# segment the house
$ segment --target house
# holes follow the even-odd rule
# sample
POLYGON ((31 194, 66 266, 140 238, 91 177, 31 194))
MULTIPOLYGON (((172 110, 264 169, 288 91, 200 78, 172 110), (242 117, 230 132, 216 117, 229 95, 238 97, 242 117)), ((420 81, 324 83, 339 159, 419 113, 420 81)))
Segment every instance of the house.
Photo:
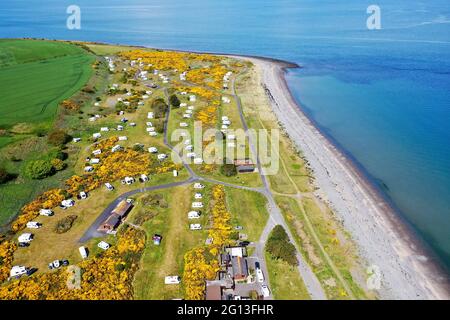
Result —
POLYGON ((125 200, 122 200, 113 210, 108 218, 102 223, 98 229, 98 231, 108 233, 112 232, 115 228, 117 228, 126 215, 129 213, 133 206, 133 205, 125 200))
POLYGON ((120 225, 121 220, 119 216, 115 214, 112 214, 102 223, 98 229, 98 231, 106 233, 108 233, 112 231, 120 225))
POLYGON ((231 258, 230 254, 226 253, 221 253, 220 256, 220 262, 222 267, 228 267, 231 263, 231 258))
POLYGON ((235 281, 241 281, 246 280, 249 274, 248 272, 248 268, 247 261, 244 257, 236 256, 232 256, 231 260, 231 264, 232 276, 233 277, 235 281))
POLYGON ((245 173, 254 172, 255 168, 255 164, 249 159, 236 159, 235 161, 234 159, 234 164, 236 167, 238 173, 245 173))
POLYGON ((218 284, 215 282, 206 281, 206 293, 205 300, 208 300, 213 301, 222 300, 222 286, 219 284, 218 284))

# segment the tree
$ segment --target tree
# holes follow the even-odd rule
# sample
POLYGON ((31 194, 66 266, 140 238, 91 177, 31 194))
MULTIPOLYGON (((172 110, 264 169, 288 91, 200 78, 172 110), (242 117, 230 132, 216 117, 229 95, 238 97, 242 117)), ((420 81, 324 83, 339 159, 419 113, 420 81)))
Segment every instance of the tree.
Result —
POLYGON ((49 143, 55 146, 59 146, 60 147, 64 145, 70 141, 71 137, 63 130, 59 129, 56 129, 49 133, 48 138, 47 138, 49 143))
POLYGON ((32 179, 42 179, 52 174, 54 169, 50 161, 42 160, 35 160, 33 161, 29 161, 25 166, 24 171, 24 175, 32 179))
POLYGON ((179 107, 181 103, 177 96, 174 94, 170 96, 169 99, 170 104, 174 107, 179 107))
POLYGON ((290 243, 289 238, 285 230, 281 225, 277 225, 272 231, 266 244, 266 250, 272 257, 276 259, 280 259, 285 261, 289 264, 293 266, 299 265, 296 256, 296 249, 294 245, 290 243))
POLYGON ((153 108, 155 118, 163 118, 168 110, 168 106, 163 99, 159 98, 160 99, 155 99, 152 103, 152 110, 153 108))

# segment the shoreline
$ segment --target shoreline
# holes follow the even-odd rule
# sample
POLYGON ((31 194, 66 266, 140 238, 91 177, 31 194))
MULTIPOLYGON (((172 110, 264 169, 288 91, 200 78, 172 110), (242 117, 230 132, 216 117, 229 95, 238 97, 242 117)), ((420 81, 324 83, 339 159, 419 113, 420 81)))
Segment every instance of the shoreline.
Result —
POLYGON ((313 172, 315 184, 320 189, 314 192, 330 206, 358 246, 361 257, 370 265, 378 266, 382 276, 382 286, 378 293, 382 299, 449 299, 449 288, 448 277, 434 253, 407 223, 392 206, 352 159, 338 148, 303 111, 292 95, 285 77, 286 70, 298 65, 279 60, 252 56, 228 55, 240 59, 249 60, 257 66, 265 89, 271 101, 272 110, 285 129, 294 145, 302 152, 313 172))

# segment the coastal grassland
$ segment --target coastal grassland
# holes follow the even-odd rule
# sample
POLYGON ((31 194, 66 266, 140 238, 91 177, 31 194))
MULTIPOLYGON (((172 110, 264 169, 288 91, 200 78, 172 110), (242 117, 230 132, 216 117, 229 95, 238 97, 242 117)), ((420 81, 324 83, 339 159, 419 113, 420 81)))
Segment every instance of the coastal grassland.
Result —
POLYGON ((241 100, 244 114, 249 127, 256 130, 261 129, 266 130, 269 138, 272 130, 280 130, 278 152, 274 152, 275 148, 271 145, 271 151, 268 155, 275 161, 279 160, 277 173, 268 176, 271 187, 276 193, 291 194, 295 194, 299 192, 309 192, 313 191, 313 187, 311 183, 312 177, 300 153, 296 150, 288 137, 279 125, 276 117, 270 109, 268 100, 264 91, 261 85, 261 79, 259 73, 252 67, 237 78, 236 85, 236 90, 241 100))
POLYGON ((243 228, 242 233, 247 235, 249 241, 258 241, 263 230, 267 222, 269 216, 266 207, 267 200, 263 195, 257 192, 244 190, 230 187, 225 187, 228 208, 232 215, 232 226, 242 226, 243 228))
POLYGON ((298 275, 298 271, 297 268, 290 265, 286 262, 280 259, 274 259, 271 255, 266 253, 265 256, 267 266, 269 274, 270 287, 273 295, 276 300, 310 300, 310 297, 303 281, 298 275))
MULTIPOLYGON (((14 255, 14 262, 19 264, 38 268, 40 272, 46 272, 48 263, 56 259, 61 259, 65 258, 72 262, 79 262, 81 258, 78 252, 78 248, 81 244, 78 241, 89 227, 110 203, 122 194, 140 187, 145 187, 154 185, 158 185, 170 179, 171 174, 167 173, 158 175, 153 179, 144 184, 134 185, 129 186, 118 183, 113 183, 115 190, 111 192, 102 187, 91 192, 86 200, 82 200, 76 201, 75 207, 64 210, 57 208, 54 209, 55 215, 51 217, 39 216, 33 220, 43 224, 42 228, 31 231, 35 237, 30 246, 26 248, 19 248, 14 255), (53 231, 60 220, 70 215, 76 215, 77 217, 71 229, 61 235, 53 231)), ((95 246, 101 239, 92 239, 86 245, 92 253, 96 251, 95 246)), ((130 212, 134 213, 134 209, 130 212)))
POLYGON ((306 260, 311 266, 326 292, 328 297, 334 299, 369 298, 359 285, 364 282, 364 275, 359 265, 355 247, 350 238, 336 220, 331 210, 319 200, 315 198, 314 191, 313 177, 302 156, 296 149, 281 127, 269 106, 269 100, 261 84, 261 76, 254 67, 249 67, 246 73, 238 78, 237 89, 243 103, 244 112, 250 127, 269 130, 277 129, 281 130, 279 148, 279 170, 277 174, 269 177, 270 186, 277 196, 276 200, 306 260))
MULTIPOLYGON (((182 275, 184 267, 184 255, 192 248, 203 245, 207 235, 207 230, 193 231, 189 230, 189 223, 202 223, 203 227, 207 222, 207 214, 203 215, 201 219, 193 221, 187 220, 187 213, 191 210, 190 206, 195 192, 191 185, 160 191, 151 194, 161 194, 167 202, 168 208, 149 207, 139 206, 130 217, 129 221, 135 222, 140 215, 149 219, 143 223, 142 227, 147 234, 147 244, 141 261, 140 268, 134 279, 134 299, 163 299, 184 298, 184 285, 164 285, 164 277, 171 275, 182 275), (163 239, 160 246, 155 246, 150 238, 156 233, 162 235, 163 239)), ((206 187, 202 192, 204 196, 203 203, 207 206, 210 188, 206 187)))
MULTIPOLYGON (((94 52, 95 54, 103 56, 106 55, 114 55, 124 51, 134 50, 138 49, 137 47, 127 46, 113 45, 97 43, 81 43, 84 45, 94 52)), ((146 49, 144 50, 148 50, 150 49, 146 49)))
POLYGON ((327 217, 311 198, 303 198, 299 203, 297 199, 277 195, 276 200, 300 249, 302 254, 318 278, 327 294, 328 298, 333 299, 365 299, 369 297, 361 287, 362 272, 359 268, 357 264, 356 248, 347 235, 343 232, 341 227, 334 220, 327 217), (354 276, 358 277, 359 282, 357 282, 354 276))
POLYGON ((51 126, 59 102, 71 96, 80 89, 89 79, 92 73, 91 65, 95 59, 93 55, 74 45, 62 42, 19 40, 2 40, 0 44, 0 85, 3 93, 0 103, 0 126, 10 128, 19 123, 39 123, 40 127, 45 123, 47 127, 51 126))

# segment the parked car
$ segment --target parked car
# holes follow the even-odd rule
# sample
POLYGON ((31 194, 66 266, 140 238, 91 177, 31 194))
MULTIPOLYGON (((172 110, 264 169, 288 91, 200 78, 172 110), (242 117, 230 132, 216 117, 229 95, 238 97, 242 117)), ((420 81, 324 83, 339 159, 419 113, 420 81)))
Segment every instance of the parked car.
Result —
POLYGON ((260 268, 256 268, 258 269, 255 269, 256 273, 256 277, 258 282, 261 283, 263 283, 265 279, 264 280, 264 276, 262 270, 260 268))
POLYGON ((194 186, 195 189, 203 189, 204 187, 204 185, 200 183, 195 183, 194 186))
POLYGON ((64 266, 68 266, 69 265, 69 261, 66 259, 65 259, 61 261, 62 265, 64 266))
POLYGON ((190 224, 190 230, 200 230, 202 229, 201 224, 190 224))
POLYGON ((113 191, 114 189, 114 187, 109 183, 105 183, 105 187, 110 191, 113 191))
POLYGON ((61 262, 58 260, 54 260, 53 262, 49 263, 48 267, 50 270, 57 269, 61 267, 61 262))
POLYGON ((263 285, 261 286, 261 290, 263 297, 265 297, 266 298, 270 296, 270 291, 267 285, 263 285))

